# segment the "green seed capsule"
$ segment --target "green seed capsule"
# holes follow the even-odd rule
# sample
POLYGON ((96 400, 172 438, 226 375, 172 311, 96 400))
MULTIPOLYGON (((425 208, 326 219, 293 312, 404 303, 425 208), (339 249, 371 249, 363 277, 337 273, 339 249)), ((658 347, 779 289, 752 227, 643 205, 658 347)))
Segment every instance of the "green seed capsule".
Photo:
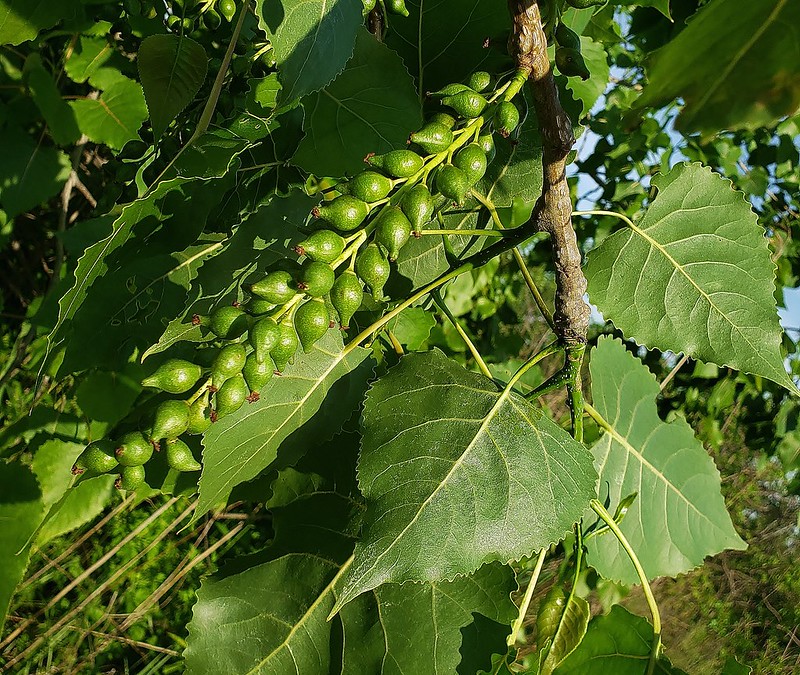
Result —
POLYGON ((249 315, 257 316, 265 314, 271 311, 275 306, 275 304, 257 297, 252 297, 246 303, 243 308, 249 315))
POLYGON ((219 337, 225 339, 234 339, 242 335, 247 329, 247 317, 244 311, 237 306, 229 305, 215 309, 210 316, 209 326, 212 332, 219 337))
POLYGON ((459 83, 453 83, 447 85, 441 89, 433 92, 428 92, 428 97, 435 98, 442 98, 470 90, 469 86, 459 83))
POLYGON ((444 112, 437 112, 432 115, 427 122, 433 122, 441 124, 446 127, 450 129, 454 128, 457 122, 456 118, 449 114, 444 112))
POLYGON ((492 162, 496 154, 496 150, 493 137, 491 133, 487 133, 479 136, 477 143, 487 156, 487 164, 492 162))
POLYGON ((229 22, 234 18, 236 11, 236 5, 235 0, 218 0, 217 8, 223 17, 229 22))
POLYGON ((330 291, 335 279, 335 273, 329 264, 318 262, 310 262, 303 266, 300 281, 297 288, 312 297, 321 297, 325 295, 330 291))
POLYGON ((357 175, 347 183, 347 189, 350 195, 365 202, 370 203, 378 201, 385 198, 392 189, 393 185, 392 180, 383 175, 373 171, 363 171, 357 175))
POLYGON ((364 159, 368 164, 385 172, 390 176, 398 178, 408 178, 419 172, 423 168, 424 162, 422 158, 416 153, 410 150, 394 150, 382 155, 369 155, 364 159))
POLYGON ((365 12, 369 12, 373 10, 376 6, 377 0, 362 0, 364 9, 365 12))
POLYGON ((151 442, 140 432, 130 432, 121 437, 114 452, 116 460, 121 466, 137 466, 146 463, 152 456, 154 448, 151 442))
POLYGON ((443 195, 458 205, 463 205, 467 193, 471 187, 469 179, 465 173, 460 169, 452 165, 443 165, 437 171, 435 179, 436 189, 443 195))
POLYGON ((558 70, 567 77, 578 76, 583 80, 590 79, 590 73, 579 50, 563 47, 557 47, 555 54, 555 60, 558 70))
POLYGON ((318 298, 314 298, 299 307, 295 313, 294 320, 294 326, 304 351, 309 352, 315 342, 321 338, 328 330, 330 321, 330 316, 324 301, 318 298))
POLYGON ((330 263, 337 259, 342 253, 346 245, 345 240, 338 234, 330 230, 319 230, 293 248, 298 255, 309 257, 311 260, 324 263, 330 263))
POLYGON ((558 46, 581 50, 581 41, 579 35, 563 23, 559 23, 555 31, 554 36, 558 46))
POLYGON ((427 187, 423 184, 418 184, 409 190, 404 196, 400 205, 403 212, 410 222, 413 230, 421 230, 423 226, 431 221, 435 208, 435 203, 427 187))
POLYGON ((477 144, 472 143, 459 150, 453 157, 453 165, 463 171, 469 180, 470 186, 475 184, 484 176, 487 166, 487 160, 486 155, 481 147, 477 144))
POLYGON ((430 154, 434 154, 442 152, 448 149, 453 142, 453 134, 451 130, 442 124, 434 122, 425 125, 418 131, 411 134, 409 140, 419 146, 426 152, 430 154))
POLYGON ((567 0, 567 4, 574 8, 579 9, 585 9, 603 4, 605 4, 607 0, 567 0))
POLYGON ((122 490, 131 491, 135 490, 142 486, 145 482, 145 469, 141 464, 136 466, 127 466, 123 468, 120 475, 115 482, 115 487, 122 490))
POLYGON ((217 30, 220 26, 222 21, 220 15, 213 9, 208 9, 203 15, 203 23, 207 29, 213 31, 217 30))
POLYGON ((115 444, 110 439, 105 439, 90 443, 83 451, 76 461, 72 471, 75 474, 79 474, 86 470, 96 473, 105 473, 110 471, 116 467, 118 463, 115 454, 115 444))
POLYGON ((221 348, 212 366, 211 371, 212 385, 218 388, 229 378, 241 372, 246 360, 246 350, 243 344, 229 344, 221 348))
POLYGON ((247 399, 249 394, 249 390, 242 374, 237 374, 228 379, 215 394, 215 411, 218 417, 233 413, 241 407, 247 399))
POLYGON ((504 137, 508 137, 517 127, 520 121, 520 115, 516 106, 511 101, 504 101, 499 104, 495 113, 495 117, 494 121, 496 130, 504 137))
POLYGON ((442 99, 442 104, 452 108, 459 116, 469 119, 477 117, 482 113, 487 104, 486 99, 480 94, 474 91, 468 90, 442 99))
POLYGON ((400 250, 409 240, 412 227, 409 220, 400 208, 393 206, 384 210, 379 217, 375 229, 374 241, 386 249, 390 261, 396 260, 400 250))
POLYGON ((190 405, 188 423, 185 434, 196 435, 204 433, 212 425, 211 414, 211 408, 208 402, 207 396, 203 396, 195 401, 190 405))
POLYGON ((186 401, 172 400, 168 400, 163 402, 156 408, 151 436, 151 440, 156 442, 162 439, 170 440, 178 437, 187 430, 189 421, 189 406, 186 401))
POLYGON ((202 375, 202 367, 182 359, 169 359, 158 368, 153 374, 142 381, 143 386, 162 390, 174 394, 184 393, 193 387, 202 375))
POLYGON ((478 71, 471 74, 467 83, 469 88, 476 92, 482 92, 490 88, 493 83, 493 79, 490 73, 483 71, 478 71))
POLYGON ((299 343, 292 321, 287 319, 283 321, 279 324, 280 336, 278 343, 271 351, 271 356, 278 372, 283 372, 286 366, 292 358, 297 350, 299 343))
POLYGON ((348 232, 358 229, 366 218, 369 212, 369 207, 367 203, 350 195, 342 195, 329 202, 314 208, 311 212, 315 218, 322 218, 341 231, 348 232))
POLYGON ((405 4, 405 0, 386 0, 385 4, 387 10, 391 13, 400 15, 405 17, 409 17, 409 12, 405 4))
POLYGON ((361 280, 371 288, 374 300, 381 300, 383 297, 383 288, 390 275, 390 267, 389 262, 380 249, 375 243, 370 243, 358 256, 356 260, 356 271, 361 280))
POLYGON ((267 317, 259 320, 251 328, 249 334, 249 341, 254 350, 255 357, 262 362, 269 358, 269 354, 273 347, 277 344, 279 337, 279 333, 278 324, 271 318, 267 317))
POLYGON ((282 305, 289 301, 296 293, 296 287, 292 275, 285 271, 280 270, 271 272, 263 279, 253 284, 250 289, 252 294, 275 305, 282 305))
POLYGON ((196 461, 189 447, 181 439, 176 439, 167 444, 166 451, 166 457, 169 467, 180 472, 192 472, 202 470, 201 464, 196 461))
POLYGON ((251 354, 247 359, 242 372, 246 383, 251 392, 258 394, 263 387, 273 377, 275 366, 270 356, 260 362, 256 357, 255 354, 251 354))
POLYGON ((362 303, 364 294, 362 284, 353 270, 347 269, 337 278, 330 292, 330 298, 332 304, 339 316, 341 328, 349 329, 349 323, 353 315, 360 307, 362 303))

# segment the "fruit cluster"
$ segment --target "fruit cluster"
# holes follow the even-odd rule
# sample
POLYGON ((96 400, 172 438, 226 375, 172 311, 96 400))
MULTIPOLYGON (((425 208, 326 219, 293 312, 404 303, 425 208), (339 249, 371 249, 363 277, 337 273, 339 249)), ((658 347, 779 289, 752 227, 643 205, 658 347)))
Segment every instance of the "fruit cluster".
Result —
POLYGON ((375 9, 379 2, 385 14, 387 12, 407 17, 409 16, 409 12, 405 4, 405 0, 362 0, 365 14, 375 9))
POLYGON ((141 383, 145 387, 176 396, 157 403, 148 425, 111 440, 92 442, 75 463, 74 473, 119 471, 118 488, 133 490, 144 481, 144 466, 156 450, 165 449, 168 466, 179 471, 196 471, 201 468, 181 436, 204 433, 216 420, 258 400, 263 387, 274 375, 282 373, 300 346, 306 353, 337 322, 346 331, 369 290, 376 301, 382 301, 391 266, 412 236, 419 236, 440 212, 454 204, 462 205, 494 156, 493 132, 506 137, 519 125, 520 113, 510 100, 522 84, 517 77, 493 90, 494 79, 486 72, 476 72, 463 84, 452 84, 428 96, 437 107, 424 126, 410 135, 407 147, 364 158, 369 167, 335 189, 324 202, 312 210, 310 223, 322 224, 293 249, 302 262, 296 274, 277 268, 243 288, 250 295, 246 302, 218 307, 207 316, 193 315, 193 323, 210 331, 215 339, 214 347, 197 350, 196 363, 176 358, 169 359, 141 383))
POLYGON ((199 26, 199 21, 207 29, 213 31, 219 28, 223 20, 231 23, 236 13, 236 0, 170 0, 171 13, 167 20, 167 25, 171 30, 189 35, 199 26))

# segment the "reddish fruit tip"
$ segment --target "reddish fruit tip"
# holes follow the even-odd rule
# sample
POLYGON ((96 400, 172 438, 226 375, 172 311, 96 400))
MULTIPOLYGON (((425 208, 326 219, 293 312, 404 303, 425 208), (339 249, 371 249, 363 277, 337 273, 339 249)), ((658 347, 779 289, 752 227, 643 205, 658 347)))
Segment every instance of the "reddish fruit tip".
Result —
POLYGON ((114 485, 116 489, 121 489, 122 487, 122 480, 121 476, 118 476, 115 481, 114 485))
POLYGON ((234 307, 239 308, 241 305, 241 303, 237 300, 235 300, 230 304, 234 307))
POLYGON ((298 290, 303 290, 303 291, 307 290, 308 286, 308 284, 304 282, 300 281, 302 282, 298 282, 297 285, 298 290))
POLYGON ((331 329, 335 327, 335 321, 331 320, 330 319, 328 328, 331 329))
POLYGON ((201 324, 201 318, 199 314, 193 314, 192 317, 191 322, 193 326, 197 326, 201 324))
POLYGON ((249 403, 253 403, 258 401, 260 399, 260 395, 257 391, 252 391, 246 398, 246 399, 249 403))
POLYGON ((121 446, 117 448, 116 448, 114 452, 115 456, 118 457, 124 455, 124 448, 125 447, 121 446))
POLYGON ((160 444, 157 440, 151 439, 151 443, 153 447, 156 452, 160 452, 161 448, 160 444))
POLYGON ((218 387, 217 387, 212 384, 210 384, 207 389, 212 394, 217 392, 218 391, 218 387))
POLYGON ((282 376, 282 372, 278 370, 275 370, 273 371, 275 376, 282 376))
POLYGON ((484 41, 482 46, 483 46, 484 49, 488 49, 491 45, 491 38, 487 37, 484 41))
POLYGON ((85 469, 82 468, 77 466, 78 465, 73 465, 71 471, 72 475, 80 475, 84 473, 85 469))
POLYGON ((374 152, 370 152, 366 154, 363 160, 366 163, 368 163, 370 159, 376 155, 376 153, 374 152))
POLYGON ((298 255, 303 256, 305 255, 305 250, 302 246, 298 245, 297 245, 293 247, 294 252, 298 255))
POLYGON ((218 414, 215 409, 210 412, 210 419, 212 423, 215 423, 218 419, 218 414))
POLYGON ((498 131, 503 138, 508 138, 510 134, 510 131, 502 128, 498 130, 498 131))
POLYGON ((420 231, 416 230, 412 232, 412 236, 417 239, 421 238, 422 235, 420 231))
POLYGON ((320 212, 319 207, 314 207, 311 212, 312 216, 315 218, 320 218, 320 212))

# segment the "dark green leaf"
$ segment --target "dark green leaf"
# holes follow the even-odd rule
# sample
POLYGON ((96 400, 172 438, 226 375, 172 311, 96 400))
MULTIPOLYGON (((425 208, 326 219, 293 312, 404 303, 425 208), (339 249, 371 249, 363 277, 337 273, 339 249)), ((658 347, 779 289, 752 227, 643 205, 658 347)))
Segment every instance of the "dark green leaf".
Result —
POLYGON ((61 20, 70 18, 74 15, 76 3, 72 0, 3 0, 0 4, 0 45, 16 45, 36 37, 39 31, 51 27, 61 20))
POLYGON ((77 125, 73 111, 64 100, 51 74, 44 67, 39 53, 35 53, 28 56, 25 63, 25 71, 30 92, 37 106, 41 112, 56 143, 60 145, 67 145, 77 140, 80 136, 80 131, 77 125))
POLYGON ((194 40, 173 34, 148 36, 140 45, 137 58, 140 78, 148 108, 155 138, 159 139, 167 127, 184 108, 192 101, 205 80, 207 68, 207 58, 204 48, 194 40))

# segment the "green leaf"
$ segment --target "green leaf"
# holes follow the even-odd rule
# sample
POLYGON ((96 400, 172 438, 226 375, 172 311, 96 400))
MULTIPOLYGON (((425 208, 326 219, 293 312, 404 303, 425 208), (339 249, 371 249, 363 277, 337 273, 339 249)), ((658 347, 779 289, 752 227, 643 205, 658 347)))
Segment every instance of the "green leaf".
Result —
POLYGON ((70 18, 75 14, 76 3, 72 0, 1 0, 0 5, 0 45, 17 45, 34 38, 39 31, 51 27, 61 20, 70 18))
POLYGON ((679 35, 654 54, 647 71, 649 83, 636 103, 636 107, 659 106, 677 97, 684 98, 685 104, 676 122, 679 129, 713 134, 721 129, 754 128, 771 125, 781 117, 795 112, 800 104, 800 36, 795 29, 800 23, 800 4, 792 0, 755 0, 743 4, 738 0, 718 0, 701 8, 679 35))
POLYGON ((589 452, 526 400, 509 391, 500 393, 492 380, 466 370, 437 351, 407 355, 369 390, 362 415, 363 439, 358 481, 368 504, 362 538, 356 547, 353 567, 347 572, 337 609, 360 594, 387 582, 440 581, 473 571, 488 561, 513 561, 558 541, 585 509, 596 478, 589 452))
POLYGON ((387 329, 391 331, 399 342, 411 351, 419 351, 430 336, 431 331, 436 324, 435 316, 421 307, 411 307, 404 310, 387 324, 387 329))
POLYGON ((512 66, 505 44, 509 28, 507 9, 495 0, 461 0, 457 2, 424 2, 420 0, 405 0, 410 14, 408 18, 392 17, 391 29, 387 37, 387 44, 399 53, 417 82, 421 99, 427 91, 434 91, 449 83, 463 81, 472 71, 483 70, 494 73, 508 69, 512 66), (489 38, 493 43, 490 48, 485 48, 484 43, 489 38))
POLYGON ((580 644, 586 633, 591 613, 589 605, 584 599, 576 595, 572 595, 569 599, 560 618, 547 655, 542 665, 538 675, 550 675, 557 666, 580 644))
POLYGON ((144 39, 139 48, 137 57, 139 74, 151 120, 154 135, 157 140, 161 137, 168 126, 185 107, 192 101, 205 80, 208 62, 204 48, 198 43, 187 37, 170 34, 148 36, 144 39))
POLYGON ((461 629, 473 623, 473 613, 480 613, 496 621, 510 623, 516 612, 508 594, 514 589, 513 571, 496 564, 482 568, 474 576, 443 583, 386 586, 351 603, 332 623, 324 620, 336 597, 336 573, 348 564, 363 509, 354 478, 358 436, 344 433, 327 443, 314 445, 296 467, 282 470, 273 486, 273 497, 268 501, 276 534, 273 543, 256 561, 262 563, 245 569, 224 570, 227 578, 203 581, 190 626, 186 662, 192 673, 227 672, 285 675, 363 675, 367 673, 454 673, 460 659, 461 629), (247 648, 230 649, 232 641, 247 648))
POLYGON ((83 480, 69 491, 62 500, 52 507, 36 536, 36 545, 42 547, 50 540, 72 531, 94 520, 106 507, 115 493, 114 487, 115 475, 102 475, 83 480))
MULTIPOLYGON (((589 624, 586 636, 577 648, 555 671, 556 675, 645 675, 653 637, 653 629, 647 620, 632 614, 619 605, 615 605, 609 614, 596 616, 589 624)), ((687 675, 683 671, 671 665, 667 658, 662 655, 655 664, 654 675, 687 675)))
POLYGON ((668 19, 672 19, 670 12, 669 4, 670 0, 616 0, 613 4, 617 5, 628 6, 651 7, 657 10, 668 19))
POLYGON ((80 136, 80 131, 75 120, 74 113, 63 99, 59 90, 51 74, 44 67, 39 53, 32 53, 26 60, 24 69, 27 79, 28 87, 36 104, 46 121, 50 132, 56 143, 60 145, 67 145, 76 141, 80 136))
POLYGON ((115 150, 121 150, 127 142, 139 138, 138 131, 147 116, 147 108, 141 86, 137 83, 126 78, 122 78, 109 85, 97 99, 89 98, 70 102, 80 129, 93 142, 104 144, 115 150))
POLYGON ((342 73, 329 85, 319 92, 305 98, 303 104, 306 111, 305 137, 301 142, 293 161, 302 168, 317 175, 334 176, 356 173, 364 168, 363 157, 370 152, 380 154, 405 145, 409 133, 420 125, 422 120, 420 105, 413 84, 403 63, 393 51, 378 41, 367 30, 360 30, 357 36, 353 56, 342 73), (391 116, 386 114, 387 109, 391 109, 391 116))
POLYGON ((256 5, 261 27, 267 34, 272 45, 281 84, 280 101, 289 102, 320 89, 332 81, 342 70, 352 54, 357 31, 362 24, 362 0, 261 0, 257 0, 256 5))
POLYGON ((100 37, 81 35, 76 41, 73 49, 67 52, 64 64, 65 73, 76 83, 82 83, 88 80, 91 85, 101 90, 124 78, 120 71, 128 65, 127 61, 114 47, 106 37, 100 37))
POLYGON ((26 133, 18 129, 7 128, 0 132, 0 147, 4 148, 0 156, 0 174, 3 178, 0 188, 0 205, 10 218, 34 207, 58 193, 62 188, 68 177, 71 169, 69 159, 64 153, 36 142, 26 133))
POLYGON ((610 71, 605 50, 602 44, 587 37, 581 35, 581 54, 591 74, 590 78, 584 81, 576 77, 568 78, 566 87, 572 92, 574 98, 582 103, 582 109, 580 116, 586 115, 595 103, 604 92, 609 81, 610 71))
POLYGON ((216 422, 204 436, 203 470, 199 485, 200 495, 197 516, 225 501, 233 487, 258 475, 262 470, 273 465, 280 455, 284 462, 289 455, 303 454, 310 442, 317 442, 339 431, 359 402, 371 370, 367 357, 370 353, 368 349, 357 348, 347 353, 343 351, 342 338, 330 330, 309 354, 299 355, 281 377, 275 377, 262 389, 260 400, 216 422))
POLYGON ((591 301, 627 336, 648 347, 685 353, 694 358, 765 376, 792 391, 797 391, 785 370, 781 350, 781 330, 773 296, 775 269, 763 229, 743 195, 731 189, 731 182, 699 164, 679 164, 667 174, 653 176, 652 183, 659 191, 642 218, 633 226, 614 233, 589 254, 585 272, 591 301))
MULTIPOLYGON (((734 529, 720 492, 719 472, 688 424, 681 417, 668 424, 659 419, 655 400, 659 392, 659 385, 649 371, 615 339, 603 337, 592 352, 590 364, 594 405, 611 427, 594 446, 595 464, 600 476, 599 489, 601 502, 607 495, 612 509, 627 495, 638 493, 620 527, 636 553, 649 579, 686 572, 701 564, 706 556, 713 555, 727 548, 741 550, 747 547, 734 529)), ((607 532, 588 540, 589 562, 604 578, 635 584, 638 578, 626 554, 612 534, 607 532)))
POLYGON ((0 529, 0 631, 1 633, 12 595, 16 586, 22 578, 28 563, 29 551, 27 544, 41 521, 45 509, 41 499, 41 491, 33 472, 27 467, 19 463, 0 463, 0 521, 3 525, 0 529))

